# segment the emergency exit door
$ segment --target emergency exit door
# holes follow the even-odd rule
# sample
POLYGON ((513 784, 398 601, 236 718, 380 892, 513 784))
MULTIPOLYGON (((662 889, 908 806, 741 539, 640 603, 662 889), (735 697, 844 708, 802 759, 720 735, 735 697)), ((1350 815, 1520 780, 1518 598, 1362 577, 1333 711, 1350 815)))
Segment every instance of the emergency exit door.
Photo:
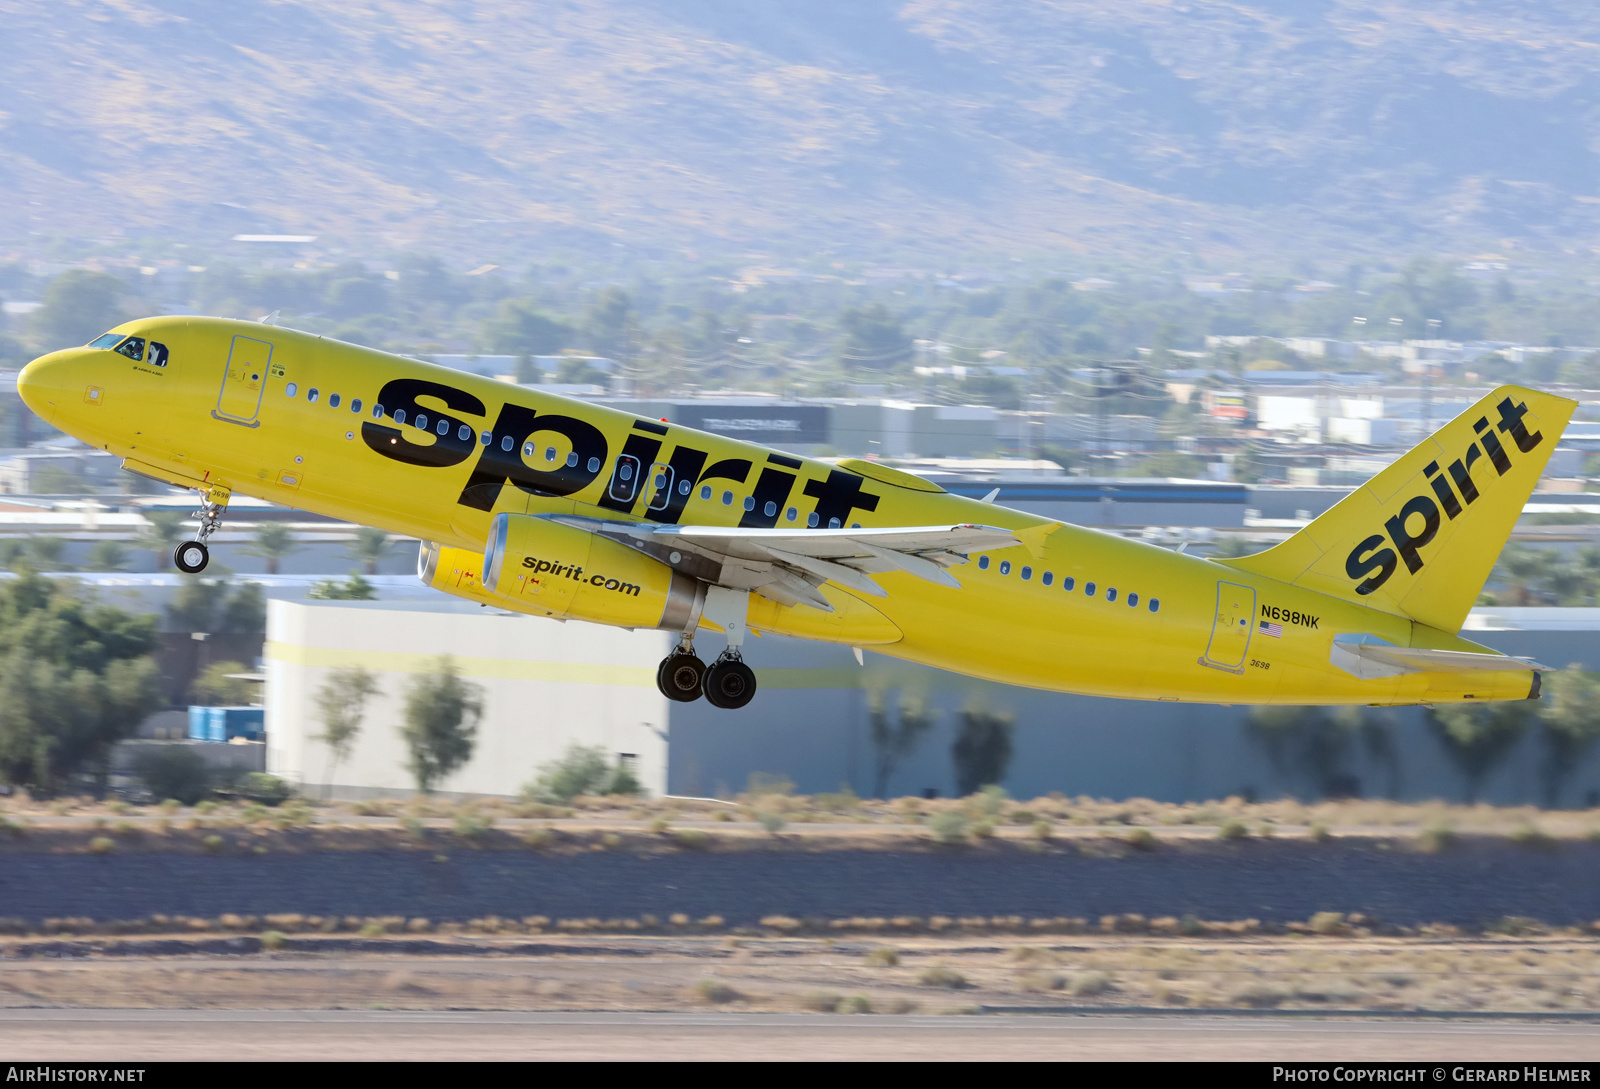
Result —
POLYGON ((1201 664, 1232 672, 1242 673, 1252 633, 1255 608, 1255 591, 1251 587, 1221 580, 1218 584, 1214 621, 1209 643, 1201 664))
POLYGON ((217 406, 214 415, 218 418, 254 426, 258 425, 258 415, 273 348, 271 342, 237 334, 232 342, 217 406))

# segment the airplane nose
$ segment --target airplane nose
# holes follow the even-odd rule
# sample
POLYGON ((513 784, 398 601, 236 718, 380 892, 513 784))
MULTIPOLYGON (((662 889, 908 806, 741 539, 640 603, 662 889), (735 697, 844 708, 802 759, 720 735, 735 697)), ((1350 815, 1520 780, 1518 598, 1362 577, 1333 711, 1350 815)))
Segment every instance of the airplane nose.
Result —
POLYGON ((47 423, 51 422, 63 399, 65 362, 61 351, 37 358, 26 365, 20 373, 17 380, 18 393, 26 405, 47 423))

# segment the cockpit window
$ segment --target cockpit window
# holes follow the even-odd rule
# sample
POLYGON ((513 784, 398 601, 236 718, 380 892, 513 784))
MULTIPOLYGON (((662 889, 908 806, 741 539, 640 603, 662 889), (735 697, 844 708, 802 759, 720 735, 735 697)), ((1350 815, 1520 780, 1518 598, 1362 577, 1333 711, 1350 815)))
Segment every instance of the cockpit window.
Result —
POLYGON ((104 349, 108 349, 112 348, 123 339, 123 335, 115 333, 107 333, 99 337, 89 343, 88 347, 104 349))
POLYGON ((146 341, 142 337, 130 336, 115 348, 117 352, 137 361, 143 361, 146 341))
POLYGON ((160 342, 150 341, 148 347, 148 357, 147 362, 154 367, 165 368, 168 361, 168 347, 160 342))

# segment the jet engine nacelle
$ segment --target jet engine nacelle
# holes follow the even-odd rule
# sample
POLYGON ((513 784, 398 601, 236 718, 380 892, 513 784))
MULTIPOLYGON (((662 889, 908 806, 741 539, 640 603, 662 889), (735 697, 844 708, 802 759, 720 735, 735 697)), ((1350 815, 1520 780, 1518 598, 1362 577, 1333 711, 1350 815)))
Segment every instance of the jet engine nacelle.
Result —
POLYGON ((484 586, 481 578, 483 555, 477 550, 448 546, 426 540, 421 542, 418 559, 418 577, 427 586, 445 593, 502 609, 515 610, 520 607, 517 603, 508 601, 484 586))
POLYGON ((514 608, 561 618, 572 618, 618 626, 686 630, 698 622, 705 595, 704 585, 655 559, 599 535, 539 517, 502 513, 493 518, 483 559, 483 588, 501 599, 517 602, 514 608))

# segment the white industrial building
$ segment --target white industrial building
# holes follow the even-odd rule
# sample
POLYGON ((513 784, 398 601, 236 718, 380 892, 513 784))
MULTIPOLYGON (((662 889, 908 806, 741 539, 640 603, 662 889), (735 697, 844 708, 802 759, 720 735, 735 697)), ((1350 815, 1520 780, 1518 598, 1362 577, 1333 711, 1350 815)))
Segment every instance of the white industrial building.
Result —
POLYGON ((370 701, 350 758, 335 768, 331 786, 335 796, 409 795, 415 789, 401 732, 407 689, 443 655, 450 655, 463 678, 482 690, 484 711, 468 764, 437 785, 441 793, 514 795, 573 742, 600 746, 615 760, 628 764, 647 790, 657 795, 667 790, 667 702, 653 681, 657 664, 669 651, 672 639, 667 632, 624 630, 501 613, 437 594, 428 602, 270 602, 265 650, 267 770, 315 794, 325 786, 331 768, 315 695, 340 669, 361 668, 375 675, 379 692, 370 701))

